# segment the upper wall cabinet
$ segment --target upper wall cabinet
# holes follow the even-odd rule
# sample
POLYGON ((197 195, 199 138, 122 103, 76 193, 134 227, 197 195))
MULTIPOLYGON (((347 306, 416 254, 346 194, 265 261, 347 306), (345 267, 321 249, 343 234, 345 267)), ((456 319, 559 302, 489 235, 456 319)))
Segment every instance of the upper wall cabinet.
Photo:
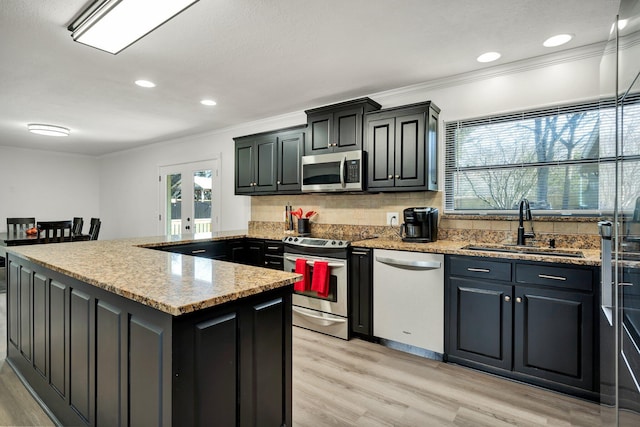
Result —
POLYGON ((382 106, 369 98, 362 98, 305 111, 307 115, 307 135, 304 155, 313 155, 362 149, 363 115, 368 112, 379 110, 382 106))
POLYGON ((300 163, 305 137, 304 127, 296 127, 287 129, 248 136, 235 138, 235 194, 269 194, 279 192, 299 192, 301 187, 300 180, 300 163))
POLYGON ((439 108, 430 102, 415 104, 368 113, 364 115, 365 140, 364 148, 368 156, 368 191, 437 191, 437 141, 439 108))

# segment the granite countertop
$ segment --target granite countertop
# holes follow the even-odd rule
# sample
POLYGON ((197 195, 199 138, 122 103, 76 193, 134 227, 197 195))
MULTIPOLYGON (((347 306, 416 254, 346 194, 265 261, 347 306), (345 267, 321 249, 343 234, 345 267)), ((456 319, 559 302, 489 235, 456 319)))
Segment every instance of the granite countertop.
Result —
POLYGON ((198 241, 221 240, 246 237, 247 231, 237 231, 179 236, 168 236, 36 245, 7 247, 9 252, 55 271, 175 316, 192 312, 292 284, 300 278, 297 274, 155 250, 147 248, 198 241))
MULTIPOLYGON (((372 239, 352 242, 351 245, 357 247, 434 253, 501 258, 545 262, 561 263, 577 265, 601 266, 600 254, 600 250, 588 249, 558 248, 558 252, 579 250, 585 257, 579 258, 568 256, 518 253, 472 250, 464 249, 470 242, 440 240, 430 243, 412 243, 389 239, 376 238, 372 239)), ((502 245, 497 245, 477 243, 476 246, 498 247, 502 245)))

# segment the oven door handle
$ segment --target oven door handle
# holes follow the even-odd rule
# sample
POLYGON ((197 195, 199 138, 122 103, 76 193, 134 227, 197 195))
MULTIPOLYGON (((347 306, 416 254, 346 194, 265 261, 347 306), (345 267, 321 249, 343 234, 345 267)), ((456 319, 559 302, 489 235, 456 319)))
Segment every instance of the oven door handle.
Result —
POLYGON ((321 320, 326 321, 337 323, 343 323, 347 322, 347 319, 339 318, 333 318, 335 317, 329 318, 325 317, 316 315, 309 312, 303 308, 295 307, 297 306, 292 306, 292 310, 304 316, 321 320))
MULTIPOLYGON (((334 268, 341 267, 345 267, 344 263, 333 262, 329 262, 327 266, 334 268)), ((284 257, 286 258, 286 260, 294 262, 299 258, 288 257, 284 257)), ((314 266, 315 262, 311 260, 307 260, 307 265, 312 266, 314 266)))

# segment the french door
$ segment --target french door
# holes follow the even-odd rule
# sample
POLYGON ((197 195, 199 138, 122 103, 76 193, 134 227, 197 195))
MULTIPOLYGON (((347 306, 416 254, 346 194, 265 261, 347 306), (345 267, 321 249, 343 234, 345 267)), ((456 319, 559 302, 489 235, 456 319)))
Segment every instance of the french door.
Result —
POLYGON ((219 163, 218 159, 197 162, 164 166, 159 167, 160 196, 159 221, 161 234, 170 235, 201 233, 207 233, 219 231, 220 204, 219 173, 219 163))

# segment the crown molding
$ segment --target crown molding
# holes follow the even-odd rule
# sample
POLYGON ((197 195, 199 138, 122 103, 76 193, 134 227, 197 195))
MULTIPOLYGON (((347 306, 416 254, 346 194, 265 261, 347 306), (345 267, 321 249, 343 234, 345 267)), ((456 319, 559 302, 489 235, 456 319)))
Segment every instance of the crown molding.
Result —
POLYGON ((498 77, 520 73, 556 65, 578 61, 602 56, 607 42, 598 43, 567 50, 560 52, 539 56, 504 64, 497 65, 492 67, 445 77, 424 82, 417 84, 371 94, 370 97, 383 98, 399 95, 411 92, 437 89, 466 84, 498 77))

